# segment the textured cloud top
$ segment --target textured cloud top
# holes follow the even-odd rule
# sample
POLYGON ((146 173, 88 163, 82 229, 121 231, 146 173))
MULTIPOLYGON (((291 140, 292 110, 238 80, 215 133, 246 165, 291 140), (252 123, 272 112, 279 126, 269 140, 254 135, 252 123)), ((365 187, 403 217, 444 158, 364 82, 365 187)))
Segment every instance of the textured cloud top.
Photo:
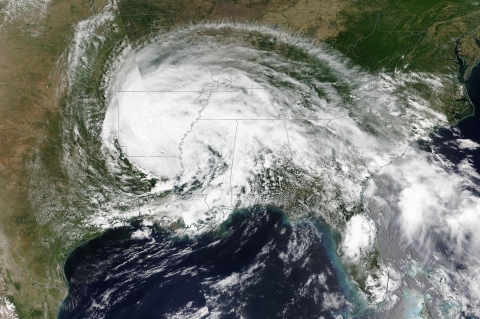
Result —
MULTIPOLYGON (((429 300, 441 308, 455 297, 456 309, 472 309, 479 297, 478 289, 467 282, 480 270, 474 248, 478 240, 474 230, 480 222, 477 217, 480 207, 471 182, 476 174, 467 160, 457 166, 438 155, 420 149, 415 141, 428 138, 434 128, 445 123, 445 117, 434 112, 426 101, 406 88, 408 83, 425 82, 434 88, 442 84, 435 76, 427 74, 389 74, 371 75, 354 66, 339 53, 326 46, 264 26, 224 23, 187 26, 158 36, 134 49, 126 45, 113 64, 107 83, 107 109, 100 134, 111 171, 123 157, 157 182, 150 193, 163 198, 154 205, 150 203, 107 214, 119 219, 139 214, 158 220, 171 216, 181 216, 188 231, 199 232, 219 224, 236 208, 266 204, 281 207, 294 220, 311 217, 323 220, 341 233, 342 240, 338 251, 344 264, 362 274, 364 290, 371 305, 381 305, 380 311, 393 311, 404 298, 405 289, 409 286, 408 302, 419 303, 429 300)), ((458 140, 461 149, 477 148, 476 144, 468 140, 458 140)), ((100 225, 105 222, 105 209, 92 223, 100 225)))

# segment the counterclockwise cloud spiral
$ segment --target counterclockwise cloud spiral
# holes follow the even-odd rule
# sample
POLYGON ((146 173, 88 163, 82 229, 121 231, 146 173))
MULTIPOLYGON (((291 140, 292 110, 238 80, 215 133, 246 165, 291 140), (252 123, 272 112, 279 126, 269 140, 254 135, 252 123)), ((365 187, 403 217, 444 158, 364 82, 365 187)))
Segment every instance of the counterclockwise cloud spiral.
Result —
POLYGON ((354 66, 338 52, 326 46, 264 26, 226 23, 214 23, 187 26, 159 36, 135 49, 127 48, 119 58, 114 77, 110 82, 109 104, 101 132, 106 150, 111 150, 116 139, 131 163, 159 179, 155 191, 176 190, 175 204, 168 203, 170 213, 179 212, 189 227, 208 217, 210 222, 220 222, 233 207, 268 203, 286 207, 299 216, 313 212, 345 233, 340 250, 344 260, 356 263, 361 252, 371 250, 378 236, 380 252, 390 251, 382 267, 384 276, 376 284, 384 287, 374 296, 378 302, 385 300, 397 303, 408 268, 418 275, 427 263, 435 270, 431 278, 418 279, 416 289, 435 297, 439 307, 455 296, 455 302, 461 310, 479 304, 480 286, 467 280, 479 273, 478 252, 474 248, 480 241, 475 229, 479 224, 480 201, 465 185, 472 185, 472 173, 468 163, 463 163, 463 173, 455 173, 437 157, 417 149, 415 141, 428 136, 435 126, 445 123, 445 118, 431 110, 427 102, 406 89, 405 83, 423 81, 432 86, 441 85, 436 77, 424 74, 371 75, 354 66), (451 255, 466 267, 464 272, 454 272, 451 255), (346 222, 345 215, 359 208, 365 206, 365 211, 346 222), (443 255, 436 250, 440 243, 447 246, 451 256, 443 255), (388 294, 386 286, 384 279, 389 281, 388 294))

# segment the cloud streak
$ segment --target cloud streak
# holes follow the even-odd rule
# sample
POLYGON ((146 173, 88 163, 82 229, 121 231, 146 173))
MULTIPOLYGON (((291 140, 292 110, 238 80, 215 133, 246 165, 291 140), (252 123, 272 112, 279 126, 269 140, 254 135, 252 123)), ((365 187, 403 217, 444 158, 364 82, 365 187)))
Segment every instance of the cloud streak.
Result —
MULTIPOLYGON (((433 292, 437 278, 422 281, 416 288, 439 298, 432 302, 437 309, 457 292, 467 286, 467 274, 476 275, 480 269, 476 249, 480 240, 475 231, 479 226, 480 201, 466 186, 476 174, 468 161, 457 167, 417 147, 415 141, 428 135, 436 126, 445 124, 445 117, 432 111, 427 101, 409 91, 408 83, 425 82, 436 88, 441 87, 441 80, 428 74, 390 74, 370 75, 356 67, 334 50, 265 26, 223 23, 188 26, 159 36, 135 51, 131 49, 124 51, 122 63, 110 88, 110 102, 103 126, 102 135, 106 148, 117 140, 125 150, 129 161, 158 178, 168 179, 178 195, 175 206, 191 229, 199 229, 198 221, 212 217, 216 224, 225 218, 233 207, 244 207, 256 204, 274 204, 287 207, 293 217, 312 212, 344 233, 341 248, 344 258, 358 264, 364 253, 372 250, 378 229, 380 251, 386 256, 380 278, 376 280, 369 277, 370 284, 391 295, 372 293, 376 302, 388 300, 394 304, 401 299, 400 289, 408 276, 402 276, 397 264, 428 267, 447 278, 447 287, 433 292), (371 216, 357 215, 356 209, 365 204, 371 216), (396 266, 396 276, 385 275, 396 266), (462 264, 466 271, 457 273, 458 264, 462 264), (176 162, 174 170, 166 158, 176 162)), ((480 291, 472 288, 456 295, 461 307, 477 310, 480 291)), ((459 140, 459 149, 478 148, 473 141, 459 140)))

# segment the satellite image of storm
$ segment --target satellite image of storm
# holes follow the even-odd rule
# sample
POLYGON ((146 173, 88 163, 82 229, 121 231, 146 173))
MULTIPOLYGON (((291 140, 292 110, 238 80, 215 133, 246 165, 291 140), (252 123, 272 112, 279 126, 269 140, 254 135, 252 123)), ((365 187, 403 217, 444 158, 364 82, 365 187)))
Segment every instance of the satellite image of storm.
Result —
POLYGON ((480 110, 480 4, 480 0, 0 0, 0 319, 480 319, 480 110))

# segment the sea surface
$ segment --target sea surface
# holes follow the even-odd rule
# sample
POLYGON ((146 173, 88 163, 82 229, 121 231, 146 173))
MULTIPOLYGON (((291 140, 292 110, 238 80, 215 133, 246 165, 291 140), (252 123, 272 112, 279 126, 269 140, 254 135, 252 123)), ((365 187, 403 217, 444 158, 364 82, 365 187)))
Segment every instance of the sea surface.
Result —
POLYGON ((220 318, 332 318, 337 314, 352 311, 352 305, 349 301, 353 289, 347 281, 344 271, 336 258, 334 234, 322 225, 308 222, 290 225, 281 211, 271 207, 256 207, 234 213, 215 233, 209 233, 193 239, 183 238, 172 238, 157 228, 140 224, 107 230, 104 234, 75 249, 69 256, 65 264, 65 272, 70 292, 60 309, 59 319, 88 318, 205 318, 211 315, 220 318))
MULTIPOLYGON (((282 212, 272 207, 255 207, 250 209, 236 212, 222 226, 220 230, 194 238, 172 238, 168 233, 152 226, 142 226, 140 222, 127 226, 108 230, 102 235, 75 249, 68 257, 64 269, 69 288, 69 293, 59 311, 59 319, 93 318, 206 318, 210 316, 221 318, 332 318, 339 314, 352 312, 356 306, 354 290, 336 256, 335 235, 325 225, 308 222, 290 225, 282 212)), ((480 145, 480 64, 476 64, 467 79, 461 78, 465 84, 470 100, 476 108, 473 115, 461 120, 457 125, 441 128, 431 135, 433 141, 419 144, 422 149, 442 155, 456 166, 467 160, 476 172, 480 175, 480 147, 461 147, 461 140, 468 140, 480 145)))
MULTIPOLYGON (((443 156, 454 165, 458 165, 465 161, 469 162, 478 175, 480 174, 480 82, 480 63, 476 63, 466 80, 464 77, 465 67, 459 67, 459 81, 465 85, 470 101, 474 105, 474 110, 473 114, 462 119, 455 125, 442 128, 432 134, 432 142, 421 145, 423 149, 429 151, 433 151, 443 156), (461 140, 469 140, 479 145, 470 147, 462 147, 461 140)), ((480 196, 473 188, 471 191, 480 196)), ((475 182, 480 183, 479 178, 475 182)))

